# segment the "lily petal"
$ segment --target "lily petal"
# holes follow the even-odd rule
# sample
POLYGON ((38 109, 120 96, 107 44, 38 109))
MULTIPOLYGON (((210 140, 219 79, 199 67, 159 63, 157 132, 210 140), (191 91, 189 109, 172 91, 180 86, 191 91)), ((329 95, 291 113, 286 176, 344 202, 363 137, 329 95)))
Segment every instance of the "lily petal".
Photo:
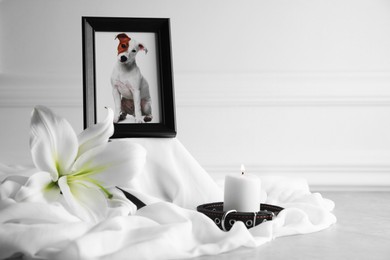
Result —
POLYGON ((53 180, 56 181, 60 175, 65 174, 69 171, 77 155, 78 145, 77 137, 69 123, 63 118, 56 115, 49 109, 43 106, 37 106, 33 111, 31 119, 30 142, 30 146, 33 162, 38 169, 49 172, 53 180))
POLYGON ((87 182, 76 181, 74 182, 68 183, 68 176, 64 176, 59 179, 58 183, 68 207, 71 212, 82 220, 87 221, 97 222, 100 220, 104 219, 106 215, 106 211, 108 207, 108 203, 104 193, 96 187, 91 185, 87 182))
POLYGON ((108 188, 124 184, 128 182, 142 170, 146 159, 146 150, 141 145, 132 143, 125 140, 117 140, 94 148, 86 152, 75 161, 72 177, 93 179, 108 188))
POLYGON ((113 135, 114 131, 113 120, 113 111, 111 108, 107 108, 108 113, 105 120, 90 127, 81 132, 78 137, 79 148, 78 157, 86 151, 102 144, 107 143, 109 138, 113 135))
POLYGON ((112 198, 108 200, 109 209, 107 217, 124 216, 131 215, 135 214, 137 210, 137 206, 127 199, 123 192, 116 188, 112 188, 108 190, 113 196, 112 198))
POLYGON ((52 181, 50 174, 46 172, 38 172, 30 177, 27 181, 18 191, 15 195, 15 200, 19 202, 50 202, 57 201, 60 195, 60 191, 58 187, 52 181))

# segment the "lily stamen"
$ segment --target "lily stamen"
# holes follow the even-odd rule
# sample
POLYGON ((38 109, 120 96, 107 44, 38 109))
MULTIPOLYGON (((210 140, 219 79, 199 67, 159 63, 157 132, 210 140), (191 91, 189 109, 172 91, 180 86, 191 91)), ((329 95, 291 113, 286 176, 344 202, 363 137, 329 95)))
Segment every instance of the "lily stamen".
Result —
POLYGON ((97 180, 83 176, 81 177, 82 176, 70 175, 72 176, 68 176, 67 179, 68 183, 71 183, 77 181, 85 181, 89 182, 93 184, 99 188, 104 192, 107 197, 107 198, 111 199, 113 196, 113 194, 111 193, 98 182, 97 180))

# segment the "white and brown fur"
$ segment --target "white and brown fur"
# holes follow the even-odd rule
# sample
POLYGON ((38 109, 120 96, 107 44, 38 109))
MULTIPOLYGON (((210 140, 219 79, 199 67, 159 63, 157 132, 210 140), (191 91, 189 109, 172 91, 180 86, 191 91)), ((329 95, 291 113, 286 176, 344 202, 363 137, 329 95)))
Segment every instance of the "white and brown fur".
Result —
POLYGON ((114 123, 125 120, 126 116, 129 115, 134 116, 136 123, 150 122, 152 119, 151 98, 149 90, 149 85, 147 81, 143 76, 136 62, 136 55, 141 50, 147 53, 147 50, 144 45, 132 39, 123 32, 115 37, 119 40, 118 48, 117 61, 114 67, 111 78, 112 92, 115 104, 114 123))

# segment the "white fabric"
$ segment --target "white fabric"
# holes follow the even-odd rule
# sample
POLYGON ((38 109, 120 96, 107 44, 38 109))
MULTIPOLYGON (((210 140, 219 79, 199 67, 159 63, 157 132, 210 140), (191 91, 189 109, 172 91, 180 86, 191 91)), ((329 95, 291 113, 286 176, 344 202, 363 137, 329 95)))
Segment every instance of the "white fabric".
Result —
POLYGON ((242 247, 256 247, 281 236, 314 232, 324 229, 336 222, 336 218, 331 212, 334 206, 333 202, 323 198, 317 193, 311 193, 305 180, 273 177, 262 177, 263 202, 279 205, 286 208, 275 219, 248 230, 242 222, 237 222, 229 232, 223 232, 207 217, 195 211, 196 206, 203 203, 222 201, 222 190, 209 176, 177 139, 147 139, 130 139, 145 147, 147 151, 146 165, 142 173, 130 182, 121 186, 148 204, 131 216, 118 216, 106 219, 97 224, 81 221, 58 205, 31 202, 17 203, 11 198, 20 187, 20 180, 23 176, 14 177, 15 174, 29 176, 34 170, 0 165, 0 249, 1 259, 22 253, 25 258, 44 259, 179 259, 205 255, 215 255, 242 247))

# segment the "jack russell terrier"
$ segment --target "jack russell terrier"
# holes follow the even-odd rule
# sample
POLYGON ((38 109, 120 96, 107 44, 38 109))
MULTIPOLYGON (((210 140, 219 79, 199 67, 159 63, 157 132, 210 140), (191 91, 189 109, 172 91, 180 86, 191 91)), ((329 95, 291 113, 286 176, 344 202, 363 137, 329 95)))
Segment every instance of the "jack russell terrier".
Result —
POLYGON ((150 122, 152 119, 151 102, 151 98, 149 90, 149 85, 147 81, 143 76, 139 68, 136 63, 136 55, 141 50, 147 52, 147 50, 143 44, 137 42, 123 33, 117 35, 115 39, 119 40, 117 60, 112 73, 111 80, 112 90, 115 106, 114 119, 114 123, 125 120, 127 114, 134 116, 136 123, 150 122))

